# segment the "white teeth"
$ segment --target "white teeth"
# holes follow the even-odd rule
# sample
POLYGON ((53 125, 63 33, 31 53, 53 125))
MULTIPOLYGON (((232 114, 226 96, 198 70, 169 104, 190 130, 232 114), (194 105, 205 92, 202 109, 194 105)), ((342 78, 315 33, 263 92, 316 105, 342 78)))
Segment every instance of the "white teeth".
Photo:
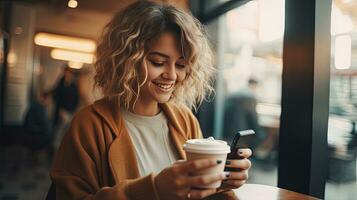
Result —
POLYGON ((172 85, 166 85, 158 84, 158 86, 163 88, 166 89, 170 88, 172 85))
POLYGON ((173 85, 174 84, 164 84, 156 83, 154 84, 161 88, 166 90, 170 89, 173 85))

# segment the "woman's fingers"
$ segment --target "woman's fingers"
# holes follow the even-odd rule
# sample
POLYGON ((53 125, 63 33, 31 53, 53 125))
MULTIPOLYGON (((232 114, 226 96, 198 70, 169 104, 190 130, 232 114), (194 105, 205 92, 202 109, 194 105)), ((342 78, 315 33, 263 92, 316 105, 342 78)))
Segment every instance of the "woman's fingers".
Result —
POLYGON ((201 199, 213 194, 216 193, 216 189, 202 189, 204 190, 198 189, 192 189, 191 191, 190 189, 189 196, 190 198, 188 199, 201 199))
POLYGON ((248 170, 242 170, 244 171, 236 172, 228 172, 227 175, 227 179, 230 180, 247 180, 249 176, 248 175, 248 170))
POLYGON ((225 179, 226 179, 226 173, 217 173, 219 174, 214 174, 200 175, 189 177, 188 176, 186 184, 193 187, 201 185, 208 185, 217 181, 219 181, 225 179))
MULTIPOLYGON (((188 193, 190 189, 200 185, 207 185, 211 183, 225 179, 226 175, 222 173, 216 174, 210 174, 204 175, 190 176, 191 173, 202 170, 219 165, 224 165, 223 161, 218 161, 214 159, 202 159, 198 160, 186 161, 181 161, 177 162, 172 166, 166 168, 156 175, 154 179, 155 184, 158 189, 158 192, 161 197, 168 197, 162 199, 173 199, 171 197, 175 196, 179 198, 187 198, 192 196, 188 193)), ((192 195, 193 198, 200 197, 204 197, 214 192, 202 191, 200 192, 193 192, 192 195)))
POLYGON ((236 153, 238 153, 236 154, 240 156, 239 157, 249 158, 252 154, 252 150, 248 148, 239 148, 236 153))
POLYGON ((226 161, 226 166, 225 170, 230 171, 226 181, 224 181, 221 187, 224 188, 238 188, 245 183, 248 178, 248 171, 251 166, 251 161, 247 159, 252 155, 252 153, 251 149, 247 148, 237 149, 237 154, 240 159, 231 159, 226 161))
MULTIPOLYGON (((247 181, 248 177, 248 170, 242 170, 238 172, 227 172, 229 173, 227 178, 228 179, 224 181, 221 187, 224 188, 232 188, 230 189, 238 188, 244 184, 247 181)), ((234 168, 232 169, 236 169, 238 168, 234 168)))
POLYGON ((244 184, 245 184, 246 180, 228 180, 223 182, 221 187, 224 188, 229 188, 231 189, 238 188, 244 184))
POLYGON ((197 171, 209 168, 217 165, 223 162, 221 160, 209 159, 200 159, 196 160, 188 161, 185 163, 173 165, 175 166, 173 170, 174 172, 174 173, 182 175, 188 174, 188 173, 197 171))
POLYGON ((179 165, 184 164, 188 161, 184 160, 177 160, 177 161, 172 164, 175 165, 179 165))
POLYGON ((234 159, 232 160, 227 160, 226 163, 226 167, 231 168, 238 168, 244 170, 249 169, 251 166, 251 161, 247 159, 234 159))

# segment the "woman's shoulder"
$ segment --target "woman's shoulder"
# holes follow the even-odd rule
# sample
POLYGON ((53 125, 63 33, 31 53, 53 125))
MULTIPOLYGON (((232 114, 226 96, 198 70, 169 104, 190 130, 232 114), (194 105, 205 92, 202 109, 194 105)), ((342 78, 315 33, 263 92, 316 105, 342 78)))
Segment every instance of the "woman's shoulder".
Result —
POLYGON ((121 128, 121 122, 120 124, 121 118, 120 107, 116 98, 105 97, 98 100, 94 102, 94 103, 83 108, 77 112, 72 121, 72 124, 76 125, 78 124, 84 127, 88 127, 89 126, 93 128, 96 127, 104 127, 102 126, 108 127, 112 132, 116 134, 120 132, 121 128))
POLYGON ((115 118, 108 113, 103 111, 102 107, 98 107, 97 102, 94 102, 93 104, 85 106, 78 111, 76 113, 73 117, 69 131, 68 137, 75 138, 82 138, 81 140, 85 141, 90 140, 94 140, 95 138, 102 137, 101 135, 111 134, 117 134, 119 129, 117 123, 115 123, 115 118))
POLYGON ((74 115, 72 119, 72 125, 75 124, 93 124, 93 122, 101 120, 100 119, 100 118, 93 108, 93 104, 89 105, 88 105, 78 110, 74 115))
POLYGON ((111 115, 119 114, 120 110, 118 105, 116 105, 116 101, 113 99, 108 97, 104 97, 98 100, 97 100, 93 103, 82 108, 75 114, 75 118, 82 119, 94 119, 106 117, 106 118, 113 117, 115 117, 111 115))

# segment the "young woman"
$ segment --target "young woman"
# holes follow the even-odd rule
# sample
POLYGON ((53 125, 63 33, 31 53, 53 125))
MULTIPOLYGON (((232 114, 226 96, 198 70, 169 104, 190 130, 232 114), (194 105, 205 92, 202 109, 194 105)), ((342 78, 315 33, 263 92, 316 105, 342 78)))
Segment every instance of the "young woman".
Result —
POLYGON ((244 159, 228 161, 230 166, 241 170, 228 174, 214 174, 198 176, 189 176, 192 172, 218 165, 221 161, 207 159, 192 161, 183 161, 185 157, 182 147, 186 140, 202 136, 198 122, 190 110, 203 100, 207 92, 211 91, 210 81, 213 71, 211 53, 206 37, 199 22, 189 14, 176 8, 145 1, 138 1, 116 15, 106 27, 102 39, 98 44, 95 81, 102 90, 105 97, 77 113, 58 151, 50 174, 56 189, 56 199, 200 199, 220 191, 224 188, 237 188, 245 182, 248 176, 250 149, 243 149, 238 152, 244 159), (211 190, 195 189, 195 185, 209 184, 218 180, 224 180, 223 188, 211 190))

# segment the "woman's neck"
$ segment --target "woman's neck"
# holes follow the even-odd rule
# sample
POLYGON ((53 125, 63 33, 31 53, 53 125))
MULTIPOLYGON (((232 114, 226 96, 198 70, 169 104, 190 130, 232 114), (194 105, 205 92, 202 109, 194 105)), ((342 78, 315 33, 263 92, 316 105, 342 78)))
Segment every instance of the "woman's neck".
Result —
POLYGON ((136 114, 146 116, 152 116, 157 115, 160 111, 160 110, 159 106, 157 102, 144 103, 144 102, 137 101, 134 107, 130 107, 130 111, 136 114))

